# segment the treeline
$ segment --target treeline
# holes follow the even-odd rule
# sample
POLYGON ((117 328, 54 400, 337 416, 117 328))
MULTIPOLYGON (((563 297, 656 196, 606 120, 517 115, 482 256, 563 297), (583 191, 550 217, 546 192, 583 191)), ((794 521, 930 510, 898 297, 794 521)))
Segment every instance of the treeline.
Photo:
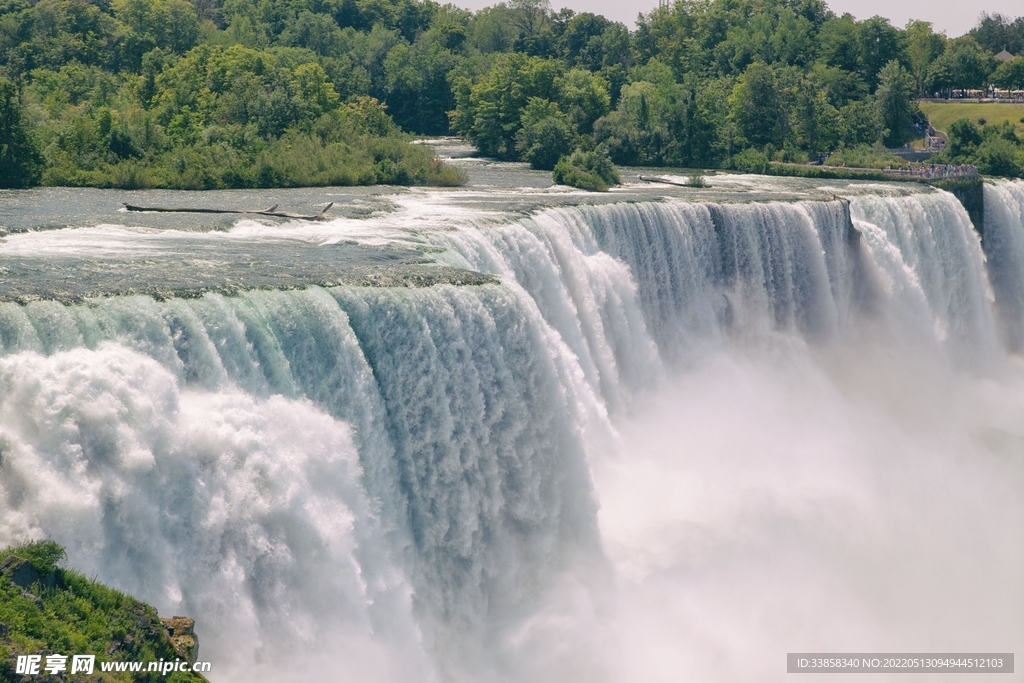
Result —
MULTIPOLYGON (((310 12, 276 7, 278 33, 266 34, 263 21, 252 24, 245 13, 256 8, 250 2, 217 4, 182 0, 39 0, 0 0, 0 186, 17 187, 37 184, 134 187, 215 188, 389 183, 402 184, 459 184, 464 174, 438 160, 427 147, 413 144, 362 78, 365 74, 343 60, 297 45, 310 12)), ((351 28, 347 35, 366 44, 382 31, 375 23, 364 33, 351 28)), ((264 3, 261 16, 275 17, 275 8, 264 3)), ((408 29, 418 34, 420 25, 415 19, 408 29)))
MULTIPOLYGON (((551 169, 564 159, 562 177, 586 175, 595 186, 614 181, 608 163, 764 169, 770 161, 802 162, 834 154, 883 160, 883 150, 920 138, 928 124, 915 105, 916 97, 1001 80, 1024 60, 999 66, 992 46, 1013 48, 1024 23, 993 15, 966 36, 949 40, 921 21, 899 29, 880 17, 859 21, 833 13, 822 0, 683 0, 640 17, 636 31, 592 13, 553 12, 545 0, 511 0, 474 12, 425 0, 0 0, 0 118, 2 174, 17 165, 22 180, 67 184, 188 187, 218 187, 361 182, 459 182, 458 174, 438 162, 423 146, 408 145, 406 134, 460 134, 489 155, 551 169)), ((1004 129, 997 136, 1012 148, 1013 164, 1020 168, 1020 144, 1004 129)), ((980 150, 986 140, 959 148, 980 150)))
POLYGON ((521 47, 516 53, 468 59, 448 77, 454 91, 453 130, 472 139, 485 153, 508 159, 523 159, 542 169, 578 146, 606 148, 616 163, 707 167, 722 166, 762 172, 770 161, 804 162, 854 148, 860 157, 888 158, 881 147, 898 147, 923 136, 928 124, 914 103, 945 63, 952 61, 959 70, 965 54, 995 69, 993 57, 971 35, 950 41, 922 21, 901 29, 878 17, 856 22, 850 15, 836 16, 821 0, 714 0, 677 2, 641 17, 636 31, 627 34, 623 27, 591 15, 548 12, 542 4, 526 2, 510 3, 502 11, 519 13, 520 21, 505 24, 520 31, 512 43, 521 47))

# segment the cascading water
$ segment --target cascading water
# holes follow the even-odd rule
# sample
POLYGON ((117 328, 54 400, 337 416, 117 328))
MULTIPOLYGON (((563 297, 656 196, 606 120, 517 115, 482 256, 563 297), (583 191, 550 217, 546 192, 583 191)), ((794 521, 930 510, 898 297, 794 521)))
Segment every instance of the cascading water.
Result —
POLYGON ((1019 352, 1024 348, 1024 182, 1003 182, 986 183, 983 189, 985 197, 984 243, 988 259, 990 276, 999 304, 1001 329, 1007 345, 1012 351, 1019 352))
MULTIPOLYGON (((203 658, 215 662, 214 680, 681 680, 772 680, 783 677, 786 651, 1008 650, 1024 636, 1022 562, 1024 370, 996 339, 992 289, 1011 344, 1024 314, 1024 263, 1011 245, 1024 244, 1024 184, 987 186, 986 257, 965 213, 952 195, 936 192, 824 202, 721 204, 672 201, 552 208, 515 220, 472 219, 419 235, 446 265, 498 275, 500 283, 403 288, 340 286, 155 300, 146 296, 112 296, 66 305, 51 301, 0 305, 0 542, 47 536, 67 546, 71 564, 160 608, 198 618, 203 658)), ((320 229, 343 235, 353 220, 320 229)))

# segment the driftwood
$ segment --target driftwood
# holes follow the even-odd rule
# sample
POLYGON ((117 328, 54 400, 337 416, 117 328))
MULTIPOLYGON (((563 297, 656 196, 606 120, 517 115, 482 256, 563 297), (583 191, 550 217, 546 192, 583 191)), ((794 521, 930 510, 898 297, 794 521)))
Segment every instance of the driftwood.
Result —
POLYGON ((693 187, 685 183, 679 182, 660 177, 650 177, 640 175, 639 179, 646 182, 666 184, 683 187, 693 187))
POLYGON ((127 211, 136 212, 175 212, 221 214, 246 214, 307 220, 323 220, 327 211, 333 206, 333 201, 324 207, 319 213, 312 215, 307 215, 276 211, 278 205, 274 205, 266 209, 254 210, 215 209, 205 208, 178 208, 144 207, 127 204, 124 205, 127 211))

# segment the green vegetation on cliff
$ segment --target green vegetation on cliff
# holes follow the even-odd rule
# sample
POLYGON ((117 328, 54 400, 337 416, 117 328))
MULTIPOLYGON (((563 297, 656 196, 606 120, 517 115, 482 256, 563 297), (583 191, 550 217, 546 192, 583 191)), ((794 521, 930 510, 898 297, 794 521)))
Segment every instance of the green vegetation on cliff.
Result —
MULTIPOLYGON (((64 549, 55 543, 43 541, 0 550, 0 681, 22 681, 26 683, 57 679, 41 669, 46 665, 46 655, 67 655, 62 680, 73 682, 99 680, 102 662, 147 662, 184 660, 194 656, 196 640, 191 636, 169 631, 178 625, 175 620, 162 621, 154 608, 88 579, 80 573, 57 566, 65 556, 64 549), (34 676, 15 673, 18 655, 42 655, 40 673, 34 676), (94 675, 71 674, 72 654, 96 656, 94 675)), ((112 682, 156 683, 199 683, 205 679, 198 674, 175 672, 165 676, 156 672, 127 673, 114 671, 102 673, 102 680, 112 682)))

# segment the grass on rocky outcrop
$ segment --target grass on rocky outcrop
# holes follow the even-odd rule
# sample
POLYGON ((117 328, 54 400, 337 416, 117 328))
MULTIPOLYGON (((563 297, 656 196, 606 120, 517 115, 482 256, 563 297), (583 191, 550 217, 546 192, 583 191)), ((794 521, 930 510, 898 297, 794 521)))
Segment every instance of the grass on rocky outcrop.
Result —
POLYGON ((41 541, 0 550, 0 681, 27 683, 60 680, 74 683, 96 681, 134 683, 199 683, 206 680, 198 674, 177 672, 164 676, 156 672, 100 672, 100 661, 173 661, 184 658, 171 641, 169 632, 154 608, 120 592, 88 579, 78 572, 57 566, 65 557, 64 548, 50 541, 41 541), (62 678, 42 672, 34 677, 15 673, 17 655, 42 655, 44 665, 48 654, 68 655, 67 670, 62 678), (70 674, 73 654, 97 656, 94 675, 70 674))

